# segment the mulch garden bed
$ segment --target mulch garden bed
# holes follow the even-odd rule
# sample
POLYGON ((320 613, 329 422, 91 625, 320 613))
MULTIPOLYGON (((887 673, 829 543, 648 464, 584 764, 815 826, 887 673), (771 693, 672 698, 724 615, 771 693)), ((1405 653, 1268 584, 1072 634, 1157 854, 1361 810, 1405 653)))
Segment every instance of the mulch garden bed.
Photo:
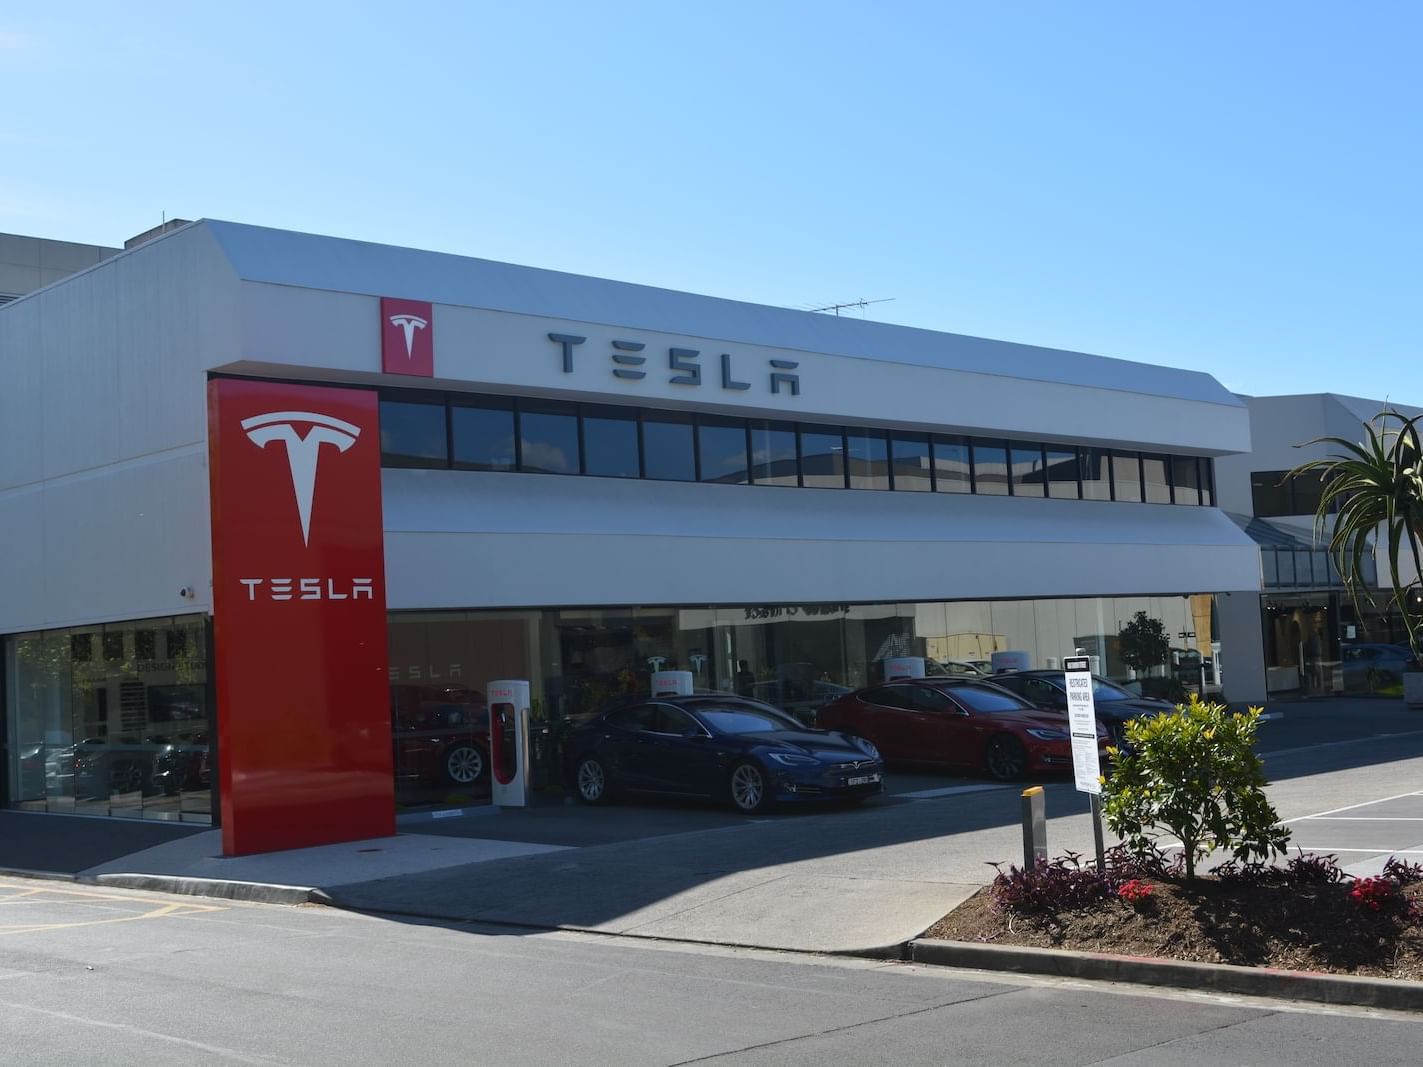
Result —
POLYGON ((1423 882, 1383 885, 1384 897, 1376 910, 1354 893, 1360 882, 1345 881, 1316 884, 1257 885, 1199 877, 1191 882, 1173 875, 1141 880, 1149 888, 1133 902, 1119 896, 1117 888, 1103 898, 1075 908, 1010 910, 995 900, 993 887, 985 888, 930 928, 924 936, 929 938, 1295 970, 1423 980, 1423 882))

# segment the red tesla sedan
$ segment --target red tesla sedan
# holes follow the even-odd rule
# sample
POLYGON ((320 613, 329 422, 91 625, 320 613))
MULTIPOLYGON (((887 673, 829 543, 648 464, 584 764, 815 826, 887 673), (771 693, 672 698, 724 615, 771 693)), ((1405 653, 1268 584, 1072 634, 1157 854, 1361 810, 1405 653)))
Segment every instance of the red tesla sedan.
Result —
MULTIPOLYGON (((887 762, 944 766, 972 771, 986 770, 992 778, 1007 781, 1035 772, 1071 770, 1072 760, 1067 714, 1035 707, 1020 697, 986 681, 932 678, 902 680, 845 694, 818 710, 817 727, 856 735, 872 742, 887 762)), ((1097 724, 1099 755, 1105 768, 1108 734, 1097 724)))

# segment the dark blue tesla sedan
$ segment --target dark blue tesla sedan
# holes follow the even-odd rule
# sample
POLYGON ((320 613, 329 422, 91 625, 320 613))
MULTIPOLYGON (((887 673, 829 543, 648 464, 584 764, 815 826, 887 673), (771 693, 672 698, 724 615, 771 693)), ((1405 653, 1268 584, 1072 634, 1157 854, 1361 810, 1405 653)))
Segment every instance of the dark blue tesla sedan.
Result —
POLYGON ((745 814, 762 811, 779 801, 832 800, 856 801, 883 791, 883 761, 871 743, 844 734, 808 728, 785 713, 761 702, 729 695, 698 695, 665 698, 621 706, 601 713, 568 736, 567 771, 575 795, 584 803, 599 804, 623 790, 702 796, 728 801, 745 814))

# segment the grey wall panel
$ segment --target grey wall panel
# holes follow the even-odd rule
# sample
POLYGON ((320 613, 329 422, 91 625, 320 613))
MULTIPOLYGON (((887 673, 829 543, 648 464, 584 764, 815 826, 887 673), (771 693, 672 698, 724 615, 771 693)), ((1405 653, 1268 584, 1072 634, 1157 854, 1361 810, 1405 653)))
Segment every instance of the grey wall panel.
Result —
POLYGON ((1265 705, 1267 679, 1265 667, 1261 604, 1261 594, 1235 592, 1228 596, 1218 597, 1216 602, 1219 625, 1218 639, 1222 647, 1221 676, 1224 698, 1229 701, 1265 705))
POLYGON ((43 494, 38 484, 23 488, 0 492, 0 633, 31 628, 44 602, 44 569, 42 562, 45 547, 43 505, 43 494))
MULTIPOLYGON (((379 300, 346 293, 247 283, 242 286, 241 301, 242 324, 241 345, 243 356, 250 361, 294 365, 298 367, 333 369, 377 373, 381 370, 379 300)), ((407 380, 406 385, 425 383, 407 380)))
POLYGON ((1026 544, 1001 542, 799 541, 744 538, 546 534, 388 533, 386 539, 388 603, 392 610, 573 605, 743 603, 757 604, 1173 594, 1212 590, 1218 585, 1245 587, 1258 579, 1258 555, 1252 548, 1199 546, 1026 544))
POLYGON ((384 520, 387 532, 630 534, 745 537, 769 540, 914 541, 949 544, 958 541, 1012 541, 1027 544, 1173 544, 1254 548, 1253 542, 1216 508, 921 493, 866 492, 457 471, 383 470, 384 520))
POLYGON ((447 607, 952 599, 1192 593, 1259 589, 1259 550, 1223 513, 1211 508, 665 483, 464 472, 386 470, 383 479, 389 604, 396 609, 447 607))
POLYGON ((43 494, 43 538, 39 551, 44 586, 40 606, 27 605, 27 618, 0 621, 0 629, 51 627, 89 621, 132 618, 206 610, 210 607, 210 552, 206 540, 193 535, 206 524, 206 461, 201 445, 121 466, 113 466, 49 483, 43 494), (192 600, 178 595, 184 586, 195 590, 192 600))
POLYGON ((41 481, 43 451, 42 412, 39 402, 43 394, 44 369, 41 340, 41 318, 39 305, 31 300, 5 305, 0 314, 0 493, 9 488, 41 481))
POLYGON ((238 283, 206 229, 197 225, 113 258, 58 284, 0 308, 0 509, 24 509, 25 539, 15 552, 26 581, 0 587, 0 631, 202 610, 210 600, 210 562, 206 454, 205 362, 228 362, 239 348, 238 283), (185 585, 197 590, 194 600, 176 596, 185 585), (35 537, 32 510, 43 516, 39 537, 35 537))

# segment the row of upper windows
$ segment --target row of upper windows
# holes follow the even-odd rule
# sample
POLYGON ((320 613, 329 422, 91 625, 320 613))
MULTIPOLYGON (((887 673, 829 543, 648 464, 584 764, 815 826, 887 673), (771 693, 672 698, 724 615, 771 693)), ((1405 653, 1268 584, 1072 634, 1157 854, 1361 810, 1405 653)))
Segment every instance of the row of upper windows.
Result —
POLYGON ((1214 497, 1212 463, 1204 458, 1025 441, 749 419, 637 408, 491 396, 392 393, 381 396, 380 413, 383 466, 540 473, 766 485, 957 493, 1211 505, 1214 497))

